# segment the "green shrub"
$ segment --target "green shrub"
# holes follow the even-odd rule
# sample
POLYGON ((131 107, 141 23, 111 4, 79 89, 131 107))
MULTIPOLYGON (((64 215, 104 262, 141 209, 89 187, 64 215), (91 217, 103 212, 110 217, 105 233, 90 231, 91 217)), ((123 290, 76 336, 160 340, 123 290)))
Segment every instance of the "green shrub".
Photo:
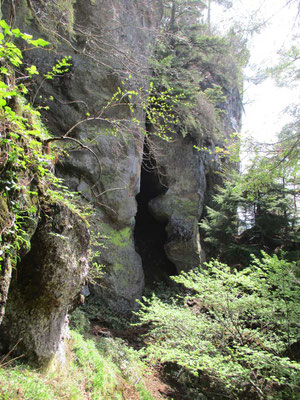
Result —
POLYGON ((212 261, 206 265, 207 270, 186 272, 172 279, 190 290, 190 294, 172 299, 173 303, 162 301, 154 295, 149 299, 144 298, 139 312, 140 324, 150 324, 149 340, 145 352, 149 358, 175 364, 185 371, 196 376, 203 375, 209 380, 210 384, 233 398, 257 398, 296 399, 299 380, 300 364, 292 360, 292 345, 296 343, 299 332, 300 297, 299 286, 293 273, 294 265, 278 258, 262 252, 262 261, 254 258, 251 265, 241 271, 231 271, 230 267, 217 261, 212 261))
MULTIPOLYGON (((9 257, 14 268, 21 253, 30 248, 30 243, 28 231, 32 230, 32 226, 37 218, 42 200, 54 203, 63 203, 75 212, 79 213, 83 219, 86 215, 79 203, 79 196, 69 191, 61 179, 55 177, 53 169, 57 155, 51 147, 47 148, 47 141, 51 136, 42 122, 41 113, 26 100, 33 77, 40 74, 34 64, 26 68, 22 60, 22 52, 35 48, 42 48, 50 44, 42 39, 35 39, 30 35, 21 33, 19 29, 11 29, 4 20, 0 20, 0 120, 1 124, 0 147, 0 166, 1 170, 0 189, 1 206, 5 211, 5 216, 1 211, 0 218, 0 266, 9 257), (14 42, 22 43, 23 50, 17 46, 14 42)), ((52 71, 45 75, 45 79, 50 79, 66 71, 71 64, 68 63, 69 57, 65 57, 52 67, 52 71)))
POLYGON ((90 327, 90 323, 85 313, 82 309, 78 308, 76 308, 70 315, 69 317, 70 321, 70 328, 76 331, 81 334, 83 334, 88 331, 90 327))

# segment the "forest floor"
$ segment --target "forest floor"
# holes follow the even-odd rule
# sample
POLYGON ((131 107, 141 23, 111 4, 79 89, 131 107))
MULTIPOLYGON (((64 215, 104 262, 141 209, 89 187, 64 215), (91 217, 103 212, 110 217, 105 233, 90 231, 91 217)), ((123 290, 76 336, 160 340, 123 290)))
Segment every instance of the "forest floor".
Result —
MULTIPOLYGON (((148 365, 145 371, 143 378, 143 385, 150 393, 155 400, 164 400, 168 399, 177 400, 181 400, 186 398, 182 392, 182 389, 176 381, 169 379, 166 375, 163 366, 159 363, 148 365)), ((125 329, 115 330, 117 329, 108 329, 97 322, 92 322, 91 333, 97 341, 97 337, 103 337, 122 338, 128 345, 138 351, 144 344, 144 335, 147 333, 148 327, 129 327, 125 329)), ((136 387, 127 384, 124 392, 125 400, 140 400, 140 393, 134 388, 136 387)))

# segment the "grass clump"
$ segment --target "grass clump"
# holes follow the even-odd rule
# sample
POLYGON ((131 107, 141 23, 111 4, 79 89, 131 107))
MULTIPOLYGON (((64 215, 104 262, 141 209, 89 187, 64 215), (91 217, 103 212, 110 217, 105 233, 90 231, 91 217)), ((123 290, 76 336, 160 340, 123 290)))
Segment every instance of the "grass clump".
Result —
POLYGON ((41 375, 27 367, 21 365, 11 369, 9 368, 0 368, 0 399, 3 400, 25 399, 38 400, 42 399, 45 400, 51 400, 56 398, 52 388, 49 387, 44 380, 41 375))
POLYGON ((83 400, 87 399, 92 400, 120 400, 125 398, 126 389, 130 388, 142 400, 153 400, 152 396, 145 388, 141 379, 144 369, 144 365, 139 359, 136 351, 128 347, 122 339, 102 338, 96 342, 92 339, 83 337, 80 333, 71 330, 71 336, 66 364, 60 370, 42 371, 34 369, 22 363, 0 367, 0 400, 83 400))
POLYGON ((70 400, 77 400, 90 399, 94 400, 109 399, 117 400, 122 399, 123 383, 116 366, 102 354, 97 349, 94 341, 90 339, 84 339, 83 336, 76 332, 71 332, 70 349, 67 363, 61 370, 42 372, 23 364, 19 364, 12 367, 0 368, 0 400, 59 400, 63 399, 70 400))
POLYGON ((95 342, 90 339, 85 339, 78 333, 72 331, 72 338, 74 341, 74 345, 73 349, 74 353, 74 359, 73 363, 82 373, 83 383, 86 382, 85 388, 85 392, 89 393, 92 399, 122 399, 122 384, 121 380, 118 376, 118 371, 111 361, 105 357, 97 350, 95 342))

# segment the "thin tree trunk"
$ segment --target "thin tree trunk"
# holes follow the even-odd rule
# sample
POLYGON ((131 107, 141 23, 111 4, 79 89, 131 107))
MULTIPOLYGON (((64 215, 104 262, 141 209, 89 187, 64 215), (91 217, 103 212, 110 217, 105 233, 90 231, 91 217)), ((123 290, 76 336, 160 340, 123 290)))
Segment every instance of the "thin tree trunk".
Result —
POLYGON ((174 0, 172 3, 171 15, 170 24, 170 30, 173 31, 175 30, 175 23, 176 7, 176 3, 174 0))
POLYGON ((207 4, 208 10, 207 15, 207 19, 208 33, 211 34, 211 0, 208 0, 207 4))

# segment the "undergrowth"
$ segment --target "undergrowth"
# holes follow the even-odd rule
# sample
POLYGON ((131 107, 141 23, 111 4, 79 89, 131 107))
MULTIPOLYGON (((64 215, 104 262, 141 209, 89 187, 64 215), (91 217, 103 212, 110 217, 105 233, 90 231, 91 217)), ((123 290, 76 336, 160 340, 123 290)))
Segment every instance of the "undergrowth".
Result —
POLYGON ((7 400, 80 400, 89 399, 93 400, 124 399, 125 391, 128 386, 135 391, 141 400, 154 400, 141 381, 142 364, 133 350, 129 349, 123 341, 110 338, 104 338, 97 341, 85 338, 76 331, 72 330, 67 360, 65 365, 61 370, 41 372, 24 364, 16 364, 12 366, 0 367, 0 400, 7 400))
POLYGON ((299 283, 294 274, 295 264, 279 258, 276 254, 270 256, 262 251, 262 260, 253 257, 252 263, 241 271, 234 270, 216 260, 206 264, 206 269, 192 271, 173 277, 174 281, 184 286, 185 291, 183 295, 171 298, 167 301, 153 294, 151 298, 144 298, 138 314, 140 321, 137 325, 147 324, 149 328, 145 342, 147 346, 140 351, 145 354, 150 362, 158 362, 177 370, 177 381, 179 376, 188 382, 187 389, 194 385, 190 378, 199 386, 204 384, 203 380, 210 384, 209 391, 218 392, 221 398, 240 399, 299 399, 300 364, 295 350, 299 345, 299 322, 300 308, 299 283))

